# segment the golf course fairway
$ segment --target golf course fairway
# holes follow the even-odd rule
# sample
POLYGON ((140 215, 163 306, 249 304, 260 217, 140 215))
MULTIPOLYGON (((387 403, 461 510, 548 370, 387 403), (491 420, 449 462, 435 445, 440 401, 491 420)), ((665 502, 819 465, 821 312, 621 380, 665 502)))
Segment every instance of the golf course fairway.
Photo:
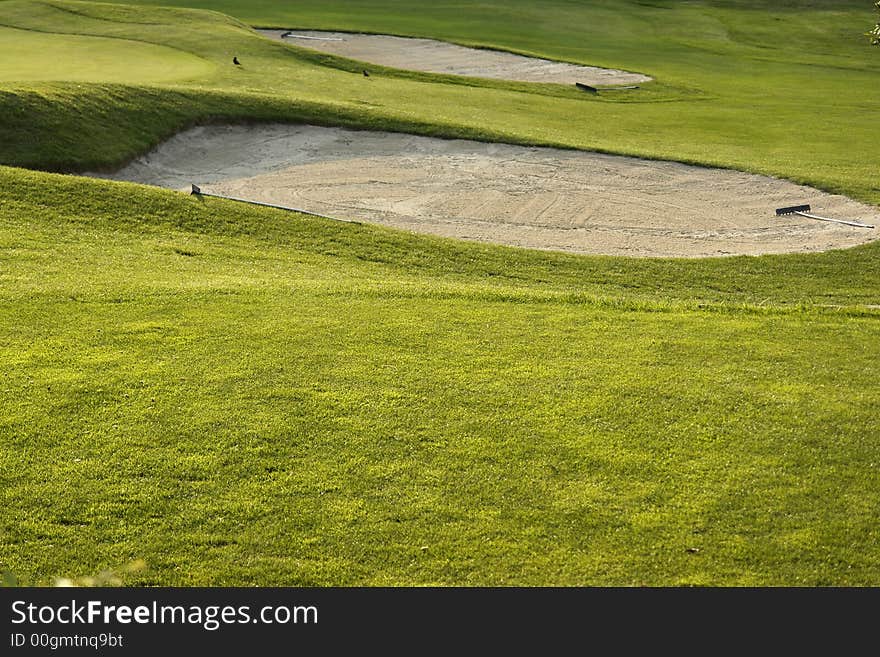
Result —
POLYGON ((108 582, 137 586, 874 586, 880 584, 877 510, 880 506, 880 243, 806 253, 680 258, 583 255, 424 235, 362 221, 344 222, 138 183, 101 179, 150 154, 163 142, 198 126, 309 126, 616 155, 771 177, 880 209, 878 134, 880 52, 865 35, 876 21, 869 2, 734 0, 444 3, 379 1, 298 3, 191 0, 111 4, 62 0, 0 0, 0 552, 4 582, 30 586, 108 582), (267 38, 253 28, 321 30, 419 37, 643 74, 652 80, 615 93, 586 93, 573 85, 489 79, 393 69, 344 58, 267 38))

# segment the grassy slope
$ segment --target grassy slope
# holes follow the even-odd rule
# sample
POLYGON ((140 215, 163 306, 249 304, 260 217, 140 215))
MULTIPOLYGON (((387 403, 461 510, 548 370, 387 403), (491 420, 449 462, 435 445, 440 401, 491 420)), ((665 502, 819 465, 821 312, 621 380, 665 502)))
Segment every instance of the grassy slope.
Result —
POLYGON ((619 291, 609 300, 590 296, 608 287, 576 282, 627 264, 462 244, 365 226, 342 224, 126 185, 3 170, 2 253, 2 478, 2 550, 4 564, 34 582, 53 574, 83 574, 143 557, 151 568, 129 580, 145 584, 447 584, 676 585, 877 584, 880 555, 874 511, 877 507, 877 312, 717 306, 704 309, 619 291))
MULTIPOLYGON (((186 97, 158 93, 175 111, 156 113, 147 124, 131 108, 135 95, 148 93, 96 86, 37 88, 29 95, 0 98, 0 113, 27 115, 31 124, 54 121, 68 157, 58 157, 51 145, 22 140, 19 125, 0 126, 3 164, 65 169, 117 163, 134 145, 141 151, 185 124, 225 115, 302 118, 305 104, 310 115, 328 121, 348 120, 365 125, 434 132, 595 149, 730 167, 787 177, 874 203, 880 202, 876 156, 866 145, 876 140, 876 111, 880 98, 880 61, 862 33, 872 14, 855 2, 838 10, 760 12, 708 7, 700 3, 670 3, 668 8, 644 6, 619 0, 594 3, 541 3, 540 11, 527 3, 477 4, 495 14, 495 19, 438 5, 402 13, 397 7, 359 3, 359 24, 351 17, 339 26, 377 29, 383 24, 396 31, 460 36, 463 41, 476 40, 476 31, 492 26, 482 41, 545 55, 639 70, 657 76, 659 82, 618 102, 588 96, 573 89, 496 83, 471 86, 448 84, 436 76, 383 74, 364 80, 358 67, 329 68, 317 64, 347 65, 330 57, 306 57, 303 51, 259 38, 219 14, 195 16, 184 9, 151 15, 141 8, 77 6, 76 15, 44 3, 0 1, 0 23, 31 29, 115 36, 169 45, 192 52, 217 65, 214 72, 186 85, 186 97), (90 145, 101 125, 88 123, 89 130, 79 129, 84 107, 101 105, 105 122, 127 126, 135 118, 142 138, 118 148, 108 136, 103 158, 90 145), (230 65, 232 53, 246 62, 242 70, 230 65), (97 11, 114 21, 88 18, 97 11), (768 34, 768 24, 779 25, 776 35, 768 34), (206 99, 192 89, 212 91, 206 99)), ((244 15, 251 21, 328 27, 338 19, 339 4, 297 5, 284 16, 253 8, 244 15)))
POLYGON ((122 83, 134 78, 146 82, 164 82, 186 78, 196 78, 214 68, 210 63, 191 54, 167 47, 130 41, 125 44, 125 54, 128 60, 125 67, 119 67, 120 45, 118 41, 99 37, 35 33, 31 31, 0 28, 0 61, 15 62, 15 66, 4 66, 0 71, 0 82, 60 81, 122 83), (42 56, 21 55, 29 52, 42 53, 42 56))
MULTIPOLYGON (((145 558, 150 568, 130 581, 148 584, 880 584, 876 529, 878 436, 877 337, 878 269, 875 246, 818 255, 692 261, 585 258, 458 243, 357 225, 335 223, 128 185, 0 168, 0 373, 0 565, 35 583, 145 558)), ((221 16, 62 4, 95 17, 9 0, 0 3, 1 22, 27 27, 182 45, 215 66, 214 72, 172 87, 33 83, 0 91, 0 153, 6 162, 74 168, 123 160, 178 126, 210 118, 296 119, 480 136, 489 122, 510 139, 604 144, 654 154, 656 139, 686 160, 698 135, 725 145, 718 156, 796 175, 799 167, 814 167, 816 179, 871 200, 868 147, 825 140, 810 162, 778 157, 787 142, 775 124, 760 131, 745 108, 754 100, 757 117, 772 105, 745 92, 742 36, 730 41, 729 56, 699 58, 740 86, 734 107, 708 86, 698 102, 671 73, 653 98, 667 103, 612 103, 545 88, 437 84, 438 78, 384 73, 368 88, 338 60, 315 58, 252 37, 240 24, 221 16), (737 129, 718 132, 696 120, 726 111, 737 129), (662 118, 663 135, 624 134, 625 127, 662 118), (231 73, 225 63, 233 46, 248 70, 231 73), (753 161, 744 135, 761 136, 753 161), (175 24, 198 18, 200 31, 175 24), (842 168, 845 155, 863 165, 842 168), (591 122, 571 122, 575 110, 591 122)), ((798 56, 849 66, 842 80, 857 80, 855 47, 833 43, 833 32, 857 14, 848 12, 821 26, 815 50, 798 56)), ((675 15, 718 25, 724 16, 756 29, 762 20, 728 7, 675 15)), ((874 114, 840 83, 840 114, 865 130, 874 114)), ((816 116, 790 103, 791 133, 816 125, 816 116)), ((789 73, 828 67, 784 62, 783 52, 771 68, 789 73)), ((636 20, 618 8, 617 35, 636 20)))

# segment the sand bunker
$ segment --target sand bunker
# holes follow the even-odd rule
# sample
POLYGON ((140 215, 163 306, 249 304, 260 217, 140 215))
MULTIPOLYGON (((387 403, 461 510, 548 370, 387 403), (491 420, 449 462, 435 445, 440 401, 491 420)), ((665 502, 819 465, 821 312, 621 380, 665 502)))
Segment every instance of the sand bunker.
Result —
POLYGON ((407 70, 519 81, 571 84, 578 82, 589 85, 631 85, 651 80, 649 76, 618 70, 578 65, 522 56, 499 51, 471 48, 434 40, 377 35, 333 32, 275 30, 257 30, 260 34, 299 46, 370 63, 407 70))
POLYGON ((263 126, 200 127, 181 133, 115 174, 96 176, 189 191, 191 182, 208 192, 294 207, 331 217, 374 223, 417 232, 531 248, 587 254, 687 257, 820 251, 853 246, 879 238, 880 231, 820 221, 795 215, 775 216, 778 207, 809 203, 818 215, 880 226, 880 210, 850 199, 772 178, 724 170, 582 152, 308 126, 271 125, 263 126))

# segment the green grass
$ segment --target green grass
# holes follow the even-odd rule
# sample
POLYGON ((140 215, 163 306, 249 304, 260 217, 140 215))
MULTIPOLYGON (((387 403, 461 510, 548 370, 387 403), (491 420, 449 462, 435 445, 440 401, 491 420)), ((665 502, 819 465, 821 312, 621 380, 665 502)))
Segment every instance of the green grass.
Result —
POLYGON ((215 65, 214 72, 185 85, 144 88, 148 82, 132 78, 124 90, 103 85, 21 85, 28 94, 0 100, 0 115, 22 115, 36 133, 43 122, 59 122, 51 137, 65 140, 62 158, 51 143, 35 145, 18 124, 0 125, 0 164, 64 170, 116 165, 124 158, 115 135, 102 135, 102 125, 117 125, 142 150, 186 125, 221 118, 302 120, 304 104, 323 122, 352 122, 363 126, 582 148, 727 167, 784 177, 880 204, 876 155, 868 145, 877 139, 876 108, 880 103, 880 57, 864 35, 872 20, 871 10, 860 2, 832 3, 804 12, 764 7, 761 11, 700 3, 671 3, 666 9, 618 0, 589 3, 480 3, 471 11, 439 4, 401 12, 399 4, 358 3, 358 18, 339 19, 344 3, 298 3, 286 13, 259 12, 259 4, 239 3, 247 20, 265 24, 297 23, 304 26, 373 29, 447 37, 498 45, 518 51, 650 73, 657 81, 636 92, 596 98, 569 87, 492 82, 450 83, 449 77, 384 70, 365 81, 358 64, 260 38, 242 24, 216 13, 81 3, 0 1, 0 23, 22 29, 115 38, 120 44, 118 66, 123 72, 131 62, 126 47, 131 40, 180 49, 215 65), (144 93, 173 108, 133 122, 131 105, 140 111, 144 93), (89 113, 93 105, 106 105, 100 124, 89 113), (240 70, 230 63, 234 53, 245 63, 240 70))
POLYGON ((145 82, 165 82, 202 76, 212 71, 214 65, 191 54, 163 46, 129 41, 124 44, 126 61, 125 67, 119 66, 120 46, 118 40, 88 36, 49 34, 0 27, 0 61, 14 64, 0 69, 0 83, 50 81, 120 83, 135 79, 145 82))
MULTIPOLYGON (((880 310, 878 245, 818 254, 693 260, 581 257, 451 241, 75 176, 0 167, 0 567, 35 585, 146 561, 124 581, 136 585, 879 585, 880 565, 877 530, 880 391, 876 383, 880 310)), ((340 3, 214 3, 207 5, 253 24, 366 30, 433 36, 651 73, 658 81, 617 102, 554 86, 466 80, 380 69, 366 82, 357 64, 259 39, 240 21, 217 13, 82 3, 0 1, 0 24, 39 60, 38 43, 94 43, 111 62, 97 71, 75 63, 85 50, 0 85, 0 164, 72 172, 124 162, 183 126, 210 121, 290 121, 590 148, 774 173, 876 203, 877 54, 859 36, 874 23, 854 2, 766 3, 752 2, 571 2, 450 4, 361 2, 355 18, 340 3), (158 57, 180 58, 175 81, 160 80, 161 64, 139 71, 135 45, 158 57)))
MULTIPOLYGON (((2 550, 4 565, 30 581, 88 573, 142 558, 150 568, 130 578, 132 584, 385 585, 437 584, 610 585, 805 585, 877 583, 877 415, 880 398, 875 379, 880 313, 857 306, 834 309, 753 302, 773 287, 742 294, 705 291, 714 301, 673 300, 655 289, 684 266, 680 261, 653 261, 628 278, 629 291, 605 280, 632 265, 625 259, 592 259, 458 243, 354 224, 344 224, 140 187, 2 169, 2 389, 2 550)), ((717 287, 736 289, 742 269, 772 267, 793 258, 731 258, 717 287)), ((846 253, 822 256, 842 270, 820 282, 849 298, 846 253)))

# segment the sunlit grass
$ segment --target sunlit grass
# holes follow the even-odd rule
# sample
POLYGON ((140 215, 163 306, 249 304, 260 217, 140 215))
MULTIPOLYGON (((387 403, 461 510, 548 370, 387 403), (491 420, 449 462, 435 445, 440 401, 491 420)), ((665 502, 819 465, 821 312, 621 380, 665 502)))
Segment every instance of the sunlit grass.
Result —
MULTIPOLYGON (((126 585, 878 585, 880 576, 877 529, 880 390, 877 385, 880 258, 875 245, 820 254, 690 260, 583 257, 444 240, 125 184, 2 167, 0 181, 0 568, 32 585, 126 568, 126 585)), ((821 1, 800 12, 762 2, 568 2, 458 4, 361 2, 356 16, 339 3, 201 3, 256 24, 357 29, 436 36, 645 72, 658 80, 620 103, 559 87, 460 80, 380 69, 366 81, 356 63, 307 53, 257 37, 242 23, 223 14, 84 3, 0 1, 0 23, 31 32, 20 44, 99 42, 102 66, 89 70, 87 49, 74 48, 59 65, 16 75, 0 45, 0 69, 19 78, 0 87, 0 162, 73 172, 126 161, 183 126, 209 121, 289 121, 592 148, 729 166, 792 177, 876 203, 877 58, 855 35, 862 13, 855 3, 821 1), (142 51, 207 67, 194 77, 160 84, 155 67, 142 51), (772 37, 799 30, 811 37, 801 40, 772 37)))

